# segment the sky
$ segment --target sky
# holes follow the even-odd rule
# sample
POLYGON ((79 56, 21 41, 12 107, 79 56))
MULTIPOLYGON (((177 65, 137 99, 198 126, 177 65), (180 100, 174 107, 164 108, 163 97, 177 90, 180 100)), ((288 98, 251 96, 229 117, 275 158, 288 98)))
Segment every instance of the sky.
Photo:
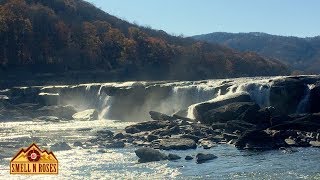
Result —
POLYGON ((320 23, 318 22, 320 17, 320 0, 86 0, 99 8, 110 14, 133 23, 163 30, 171 34, 189 36, 209 33, 214 32, 262 32, 279 35, 305 37, 320 36, 320 23))

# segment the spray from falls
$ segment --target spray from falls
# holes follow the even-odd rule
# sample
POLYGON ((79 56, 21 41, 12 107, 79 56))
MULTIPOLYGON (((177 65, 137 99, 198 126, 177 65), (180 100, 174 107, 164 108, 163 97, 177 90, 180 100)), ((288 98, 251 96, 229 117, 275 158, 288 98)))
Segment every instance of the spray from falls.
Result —
POLYGON ((299 103, 297 107, 296 113, 307 113, 309 108, 308 106, 309 102, 311 88, 312 89, 316 86, 313 84, 308 84, 306 89, 305 92, 304 96, 299 103))

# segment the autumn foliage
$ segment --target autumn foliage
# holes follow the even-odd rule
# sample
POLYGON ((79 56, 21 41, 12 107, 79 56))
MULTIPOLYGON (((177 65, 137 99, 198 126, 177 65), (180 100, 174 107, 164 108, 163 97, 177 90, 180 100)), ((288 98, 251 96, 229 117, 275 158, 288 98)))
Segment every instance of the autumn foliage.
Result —
POLYGON ((283 65, 275 61, 265 59, 253 53, 239 53, 225 47, 195 41, 191 39, 172 36, 162 31, 154 30, 129 23, 108 14, 88 3, 80 0, 2 0, 0 4, 0 61, 1 71, 7 72, 18 68, 38 72, 92 71, 121 72, 121 76, 131 76, 164 79, 198 79, 237 76, 270 75, 283 74, 287 72, 283 65))

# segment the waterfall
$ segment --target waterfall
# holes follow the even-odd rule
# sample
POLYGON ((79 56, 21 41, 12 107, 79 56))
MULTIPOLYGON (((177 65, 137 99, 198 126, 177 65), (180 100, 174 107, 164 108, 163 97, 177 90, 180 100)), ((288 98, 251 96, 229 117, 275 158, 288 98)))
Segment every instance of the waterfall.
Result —
POLYGON ((297 107, 296 113, 307 113, 308 111, 309 100, 310 94, 311 89, 315 87, 315 85, 313 84, 308 84, 303 97, 299 103, 297 107))

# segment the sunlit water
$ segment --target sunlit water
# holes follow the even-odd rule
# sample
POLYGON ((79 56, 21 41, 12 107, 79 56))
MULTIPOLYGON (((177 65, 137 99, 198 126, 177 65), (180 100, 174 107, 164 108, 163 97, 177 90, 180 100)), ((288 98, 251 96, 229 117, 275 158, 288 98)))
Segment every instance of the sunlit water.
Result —
POLYGON ((138 163, 138 159, 134 153, 135 148, 131 147, 122 149, 107 149, 105 154, 98 152, 99 147, 93 147, 86 149, 72 146, 72 150, 54 152, 59 161, 59 175, 42 176, 36 175, 29 176, 9 175, 9 165, 11 157, 22 147, 26 147, 35 141, 41 148, 47 148, 52 144, 56 142, 65 141, 72 145, 74 141, 79 141, 84 142, 94 136, 95 132, 103 128, 107 128, 113 131, 118 131, 132 123, 107 120, 97 120, 95 121, 78 121, 60 122, 56 123, 27 121, 23 122, 8 122, 0 123, 0 179, 90 179, 198 179, 320 179, 320 149, 314 148, 296 148, 297 152, 291 153, 286 153, 280 150, 263 152, 241 151, 230 145, 220 145, 209 150, 202 149, 182 151, 169 151, 184 157, 180 160, 171 162, 167 161, 144 163, 138 163), (186 155, 195 155, 199 152, 212 153, 218 156, 218 158, 207 163, 201 164, 196 164, 194 160, 190 161, 183 160, 186 155))

